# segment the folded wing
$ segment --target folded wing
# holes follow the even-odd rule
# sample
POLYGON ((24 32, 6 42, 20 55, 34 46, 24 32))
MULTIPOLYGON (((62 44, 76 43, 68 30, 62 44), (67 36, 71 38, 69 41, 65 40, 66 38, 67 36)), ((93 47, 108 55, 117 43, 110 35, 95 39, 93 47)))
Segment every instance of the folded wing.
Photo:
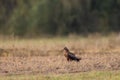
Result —
POLYGON ((79 61, 81 59, 79 58, 78 58, 74 55, 76 54, 70 53, 69 52, 68 57, 72 60, 79 61))

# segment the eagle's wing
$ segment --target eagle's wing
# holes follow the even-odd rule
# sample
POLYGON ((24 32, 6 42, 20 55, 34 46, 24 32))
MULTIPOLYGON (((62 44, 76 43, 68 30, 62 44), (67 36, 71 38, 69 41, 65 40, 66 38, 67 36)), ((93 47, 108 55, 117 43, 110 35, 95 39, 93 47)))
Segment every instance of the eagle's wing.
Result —
POLYGON ((75 55, 76 54, 70 53, 69 52, 68 57, 73 60, 79 61, 79 57, 78 59, 75 55))

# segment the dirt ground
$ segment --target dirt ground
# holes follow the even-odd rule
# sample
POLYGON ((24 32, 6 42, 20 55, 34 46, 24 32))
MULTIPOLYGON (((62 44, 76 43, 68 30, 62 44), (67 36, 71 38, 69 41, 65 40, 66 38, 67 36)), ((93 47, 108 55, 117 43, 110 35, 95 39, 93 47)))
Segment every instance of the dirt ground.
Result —
POLYGON ((25 57, 0 57, 0 75, 4 75, 21 74, 58 74, 71 73, 84 72, 98 70, 120 70, 120 54, 118 53, 108 53, 104 54, 98 53, 100 54, 95 53, 97 54, 85 54, 77 55, 82 58, 80 62, 74 62, 76 61, 68 62, 67 62, 65 57, 61 55, 55 56, 41 56, 25 57))

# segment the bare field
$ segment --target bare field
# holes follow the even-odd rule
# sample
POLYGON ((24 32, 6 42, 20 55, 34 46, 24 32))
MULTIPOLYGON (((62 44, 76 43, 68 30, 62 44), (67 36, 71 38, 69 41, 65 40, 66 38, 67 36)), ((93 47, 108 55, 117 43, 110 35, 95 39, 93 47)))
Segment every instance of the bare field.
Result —
POLYGON ((0 75, 4 75, 21 74, 56 74, 75 73, 83 72, 96 71, 103 71, 120 70, 120 36, 118 35, 114 35, 105 37, 101 36, 96 36, 80 37, 76 36, 67 38, 56 38, 36 39, 22 39, 2 40, 1 38, 0 42, 1 46, 0 44, 0 75), (72 61, 73 62, 67 62, 63 54, 62 50, 64 46, 66 46, 79 57, 83 58, 82 59, 80 62, 76 62, 72 61))
POLYGON ((37 57, 1 57, 0 60, 0 74, 2 75, 19 74, 57 74, 72 73, 85 72, 97 70, 120 70, 120 55, 116 54, 110 54, 108 55, 81 55, 82 59, 80 62, 67 62, 65 58, 61 56, 53 56, 37 57))

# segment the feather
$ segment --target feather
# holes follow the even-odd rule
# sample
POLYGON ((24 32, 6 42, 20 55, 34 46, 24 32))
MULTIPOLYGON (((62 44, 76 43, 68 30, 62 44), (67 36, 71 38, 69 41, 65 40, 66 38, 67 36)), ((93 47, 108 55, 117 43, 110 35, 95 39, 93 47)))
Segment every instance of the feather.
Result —
POLYGON ((74 53, 71 53, 67 47, 65 47, 64 50, 64 54, 67 59, 67 61, 72 61, 73 60, 78 62, 78 61, 82 59, 77 57, 76 57, 74 53))

